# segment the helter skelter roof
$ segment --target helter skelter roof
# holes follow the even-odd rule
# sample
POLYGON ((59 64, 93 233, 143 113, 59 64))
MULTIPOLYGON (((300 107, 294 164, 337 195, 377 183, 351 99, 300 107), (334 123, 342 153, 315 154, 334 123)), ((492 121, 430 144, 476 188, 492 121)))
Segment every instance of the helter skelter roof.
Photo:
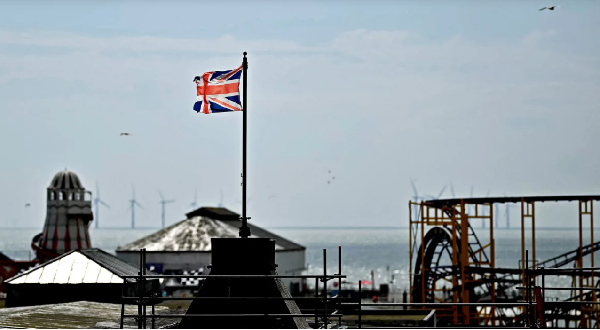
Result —
MULTIPOLYGON (((239 215, 224 208, 205 208, 203 207, 187 214, 188 219, 179 222, 117 249, 117 251, 138 251, 143 248, 150 252, 161 252, 165 251, 178 252, 190 251, 203 252, 210 252, 212 248, 211 243, 211 238, 235 238, 239 237, 239 228, 242 222, 238 220, 239 215)), ((248 223, 252 234, 250 238, 254 238, 258 237, 275 239, 276 243, 275 250, 303 250, 306 248, 261 228, 248 223)))
POLYGON ((79 179, 77 175, 73 172, 69 171, 65 169, 65 170, 57 173, 52 180, 50 185, 47 189, 84 189, 84 188, 79 179))

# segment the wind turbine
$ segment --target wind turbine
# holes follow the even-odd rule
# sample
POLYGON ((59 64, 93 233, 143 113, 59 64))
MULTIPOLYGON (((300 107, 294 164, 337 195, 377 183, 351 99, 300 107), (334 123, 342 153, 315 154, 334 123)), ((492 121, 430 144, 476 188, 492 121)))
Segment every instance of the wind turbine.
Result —
POLYGON ((143 206, 135 200, 135 190, 132 184, 132 199, 128 202, 130 202, 130 206, 129 207, 131 210, 131 216, 132 214, 131 223, 131 227, 132 229, 135 228, 135 206, 137 206, 143 209, 143 206))
MULTIPOLYGON (((486 225, 485 223, 486 219, 484 218, 482 218, 482 228, 486 229, 486 225)), ((482 211, 482 215, 485 216, 487 213, 487 209, 485 206, 482 211)), ((488 198, 490 193, 490 190, 488 190, 486 196, 486 198, 488 198)), ((493 224, 490 225, 493 226, 493 224)))
POLYGON ((223 193, 221 189, 220 194, 220 201, 218 205, 218 207, 222 208, 223 206, 224 208, 223 201, 223 193))
MULTIPOLYGON (((470 198, 473 198, 473 195, 474 187, 475 186, 471 185, 470 196, 470 198)), ((470 213, 474 213, 474 205, 470 205, 469 210, 470 208, 470 213)))
POLYGON ((160 194, 161 199, 160 203, 162 204, 162 228, 165 228, 165 205, 169 203, 172 203, 176 200, 166 200, 160 190, 158 190, 159 196, 160 194))
MULTIPOLYGON (((510 207, 514 207, 515 206, 509 203, 505 203, 505 210, 506 224, 506 228, 509 229, 510 229, 510 212, 509 214, 510 207)), ((506 193, 505 196, 506 198, 506 193)))
POLYGON ((195 196, 194 200, 190 205, 193 209, 194 210, 198 209, 197 208, 197 188, 195 191, 195 196))
POLYGON ((438 199, 442 196, 444 192, 447 187, 447 185, 444 185, 444 186, 441 190, 439 194, 435 197, 431 195, 426 194, 425 197, 426 197, 431 200, 436 200, 438 199))
MULTIPOLYGON (((424 196, 419 196, 418 193, 416 186, 413 180, 411 178, 410 181, 413 191, 414 195, 410 198, 412 199, 414 203, 418 203, 423 200, 424 200, 428 199, 424 196)), ((420 209, 419 205, 413 204, 413 212, 416 216, 415 221, 420 219, 420 209)))
POLYGON ((510 223, 509 210, 509 206, 507 202, 505 205, 505 209, 506 225, 506 229, 510 229, 510 223))
POLYGON ((494 208, 495 225, 495 228, 499 228, 499 217, 500 219, 499 205, 497 202, 494 206, 495 210, 494 208))
POLYGON ((93 201, 95 208, 94 221, 95 219, 95 228, 97 229, 99 225, 99 205, 102 205, 108 208, 110 208, 110 206, 100 199, 100 195, 98 185, 96 181, 96 196, 93 201))
MULTIPOLYGON (((414 195, 411 198, 414 204, 412 204, 413 210, 413 214, 416 216, 414 221, 418 221, 420 218, 420 206, 416 204, 425 199, 427 198, 423 196, 419 196, 416 186, 413 180, 411 179, 410 178, 410 183, 412 187, 414 195)), ((417 230, 413 230, 413 244, 412 249, 414 250, 416 246, 416 240, 417 230)), ((413 226, 412 222, 408 225, 413 226)), ((411 222, 414 219, 410 219, 411 222)))

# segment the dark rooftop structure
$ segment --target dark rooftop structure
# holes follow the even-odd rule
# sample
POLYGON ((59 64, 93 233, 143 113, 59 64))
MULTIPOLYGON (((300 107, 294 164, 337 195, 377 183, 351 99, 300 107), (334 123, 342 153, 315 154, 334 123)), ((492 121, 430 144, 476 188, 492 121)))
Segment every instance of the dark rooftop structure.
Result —
POLYGON ((206 217, 216 220, 240 220, 240 215, 225 208, 221 207, 202 207, 186 214, 186 218, 190 219, 197 216, 206 217))
MULTIPOLYGON (((146 248, 148 252, 185 251, 210 251, 210 239, 214 237, 219 237, 223 238, 228 237, 238 237, 239 228, 241 224, 240 215, 225 208, 221 207, 201 207, 186 214, 187 219, 144 237, 117 249, 117 254, 129 251, 135 251, 136 253, 142 248, 146 248)), ((268 238, 276 240, 276 250, 289 251, 305 251, 305 247, 248 222, 248 227, 250 227, 253 238, 268 238)))

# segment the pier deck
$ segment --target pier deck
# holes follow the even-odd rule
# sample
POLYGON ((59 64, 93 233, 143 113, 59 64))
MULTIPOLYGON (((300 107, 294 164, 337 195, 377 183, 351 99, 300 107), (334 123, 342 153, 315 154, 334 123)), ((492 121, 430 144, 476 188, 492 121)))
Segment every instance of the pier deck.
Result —
MULTIPOLYGON (((69 303, 7 308, 0 309, 0 328, 44 328, 48 329, 61 328, 66 329, 105 328, 119 328, 119 323, 121 308, 121 304, 113 304, 82 301, 69 303)), ((124 312, 130 314, 137 313, 137 305, 127 305, 124 312)), ((156 319, 157 326, 166 324, 174 322, 174 319, 156 319)), ((156 306, 157 313, 168 313, 170 308, 162 306, 156 306)), ((132 320, 124 325, 125 328, 137 328, 137 324, 132 320)))

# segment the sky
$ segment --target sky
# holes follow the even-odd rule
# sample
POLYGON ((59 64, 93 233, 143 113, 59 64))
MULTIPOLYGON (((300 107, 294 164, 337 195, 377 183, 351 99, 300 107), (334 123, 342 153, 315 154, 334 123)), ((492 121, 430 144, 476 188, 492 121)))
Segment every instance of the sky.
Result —
MULTIPOLYGON (((569 0, 553 11, 538 9, 553 4, 542 1, 132 1, 1 1, 0 6, 0 119, 0 227, 42 227, 46 211, 45 190, 56 173, 66 168, 77 173, 85 187, 111 206, 99 210, 100 227, 129 227, 132 186, 143 209, 136 209, 136 223, 144 227, 157 227, 161 221, 159 190, 175 203, 166 205, 167 225, 185 218, 197 189, 198 205, 215 206, 220 203, 235 211, 241 210, 242 113, 198 114, 191 110, 196 98, 193 78, 207 71, 235 69, 241 64, 243 51, 248 52, 248 214, 254 224, 268 227, 407 226, 412 178, 420 194, 437 195, 444 185, 452 184, 457 197, 474 196, 600 194, 600 154, 598 150, 600 111, 600 2, 569 0)), ((577 226, 577 204, 539 206, 537 226, 560 227, 577 226)), ((511 219, 518 220, 518 207, 511 208, 511 219)), ((449 188, 442 197, 451 197, 449 188)))

